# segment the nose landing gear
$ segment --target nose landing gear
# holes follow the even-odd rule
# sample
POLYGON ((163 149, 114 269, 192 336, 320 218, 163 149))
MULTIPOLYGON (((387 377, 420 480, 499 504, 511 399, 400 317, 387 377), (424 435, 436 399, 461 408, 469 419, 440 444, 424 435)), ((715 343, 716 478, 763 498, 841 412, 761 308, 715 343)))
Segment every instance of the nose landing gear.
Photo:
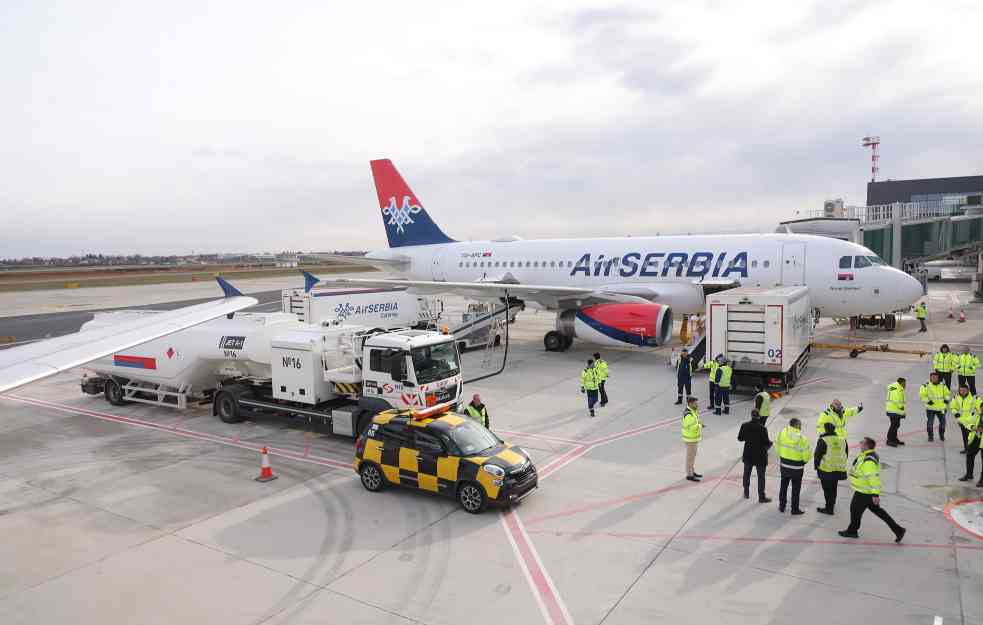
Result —
POLYGON ((560 333, 560 332, 553 330, 546 333, 543 340, 546 351, 555 352, 565 351, 571 347, 573 342, 573 338, 560 333))

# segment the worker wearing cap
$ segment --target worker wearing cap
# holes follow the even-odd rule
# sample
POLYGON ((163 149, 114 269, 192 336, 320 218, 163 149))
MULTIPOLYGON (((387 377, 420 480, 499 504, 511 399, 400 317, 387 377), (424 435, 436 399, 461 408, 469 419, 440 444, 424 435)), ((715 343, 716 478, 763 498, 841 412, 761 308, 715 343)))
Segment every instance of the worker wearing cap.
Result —
POLYGON ((927 332, 926 320, 928 315, 928 310, 925 302, 920 302, 917 307, 916 305, 915 312, 916 319, 918 319, 920 323, 920 328, 919 332, 927 332))
POLYGON ((765 389, 763 384, 759 383, 755 386, 756 390, 754 409, 761 419, 762 423, 766 423, 770 415, 770 410, 771 396, 765 389))
POLYGON ((854 493, 850 508, 851 521, 849 527, 845 530, 838 532, 840 536, 847 538, 859 538, 858 531, 860 527, 862 516, 868 509, 884 521, 895 534, 895 542, 900 543, 906 532, 906 528, 901 526, 885 511, 880 506, 880 501, 879 497, 881 486, 879 458, 875 451, 875 441, 866 436, 861 443, 861 452, 854 460, 848 471, 849 480, 854 493))
POLYGON ((703 424, 700 419, 696 397, 691 396, 687 398, 687 407, 682 417, 681 430, 682 439, 686 447, 686 480, 698 482, 703 475, 695 472, 695 460, 699 443, 702 437, 703 424))
POLYGON ((837 435, 845 439, 848 437, 847 428, 847 423, 849 419, 859 414, 863 409, 863 404, 853 407, 844 407, 842 403, 839 399, 834 399, 826 409, 820 413, 817 423, 817 435, 821 435, 825 433, 825 429, 824 424, 831 421, 835 427, 837 435))
POLYGON ((609 367, 607 362, 601 358, 600 353, 594 353, 594 366, 597 373, 599 397, 600 400, 599 405, 602 407, 608 403, 608 396, 606 392, 606 382, 609 376, 609 367))
POLYGON ((952 373, 958 368, 958 358, 955 354, 951 353, 949 346, 946 344, 942 344, 939 350, 933 357, 933 369, 940 374, 941 380, 951 391, 952 377, 952 373))
POLYGON ((899 377, 896 381, 888 385, 886 391, 885 410, 887 415, 890 420, 890 425, 887 433, 886 444, 893 447, 902 446, 906 444, 898 438, 898 432, 901 420, 905 418, 906 414, 905 391, 906 383, 906 379, 899 377))
POLYGON ((791 418, 788 426, 780 432, 777 441, 777 448, 780 461, 780 468, 779 511, 785 513, 789 486, 792 486, 791 501, 791 515, 798 515, 804 514, 800 507, 800 494, 804 468, 812 454, 808 440, 801 432, 801 421, 796 418, 791 418))
POLYGON ((486 406, 481 401, 480 395, 475 393, 470 403, 466 406, 465 411, 468 417, 486 428, 489 428, 489 418, 486 406))
POLYGON ((933 428, 933 422, 937 417, 938 423, 939 440, 944 441, 945 427, 945 414, 952 394, 949 387, 942 383, 939 372, 932 371, 928 382, 921 385, 919 392, 920 400, 925 404, 927 433, 929 442, 934 441, 933 428))
POLYGON ((958 355, 957 373, 959 385, 966 384, 971 394, 975 396, 977 395, 975 380, 976 372, 980 365, 980 359, 975 354, 971 352, 968 345, 964 345, 962 353, 958 355))
POLYGON ((723 355, 719 355, 703 365, 703 369, 708 370, 709 374, 709 409, 714 410, 716 406, 717 398, 716 373, 723 355))
MULTIPOLYGON (((963 477, 959 478, 960 481, 968 481, 973 480, 975 459, 981 448, 981 438, 983 438, 983 420, 981 420, 981 408, 983 408, 983 399, 977 398, 975 404, 976 410, 965 413, 960 417, 960 424, 967 430, 966 471, 963 477)), ((981 470, 980 480, 977 483, 977 487, 983 487, 983 470, 981 470)))
POLYGON ((686 397, 692 394, 691 386, 693 373, 695 364, 688 351, 689 350, 683 349, 676 364, 677 386, 677 396, 676 405, 682 404, 685 390, 686 397))
POLYGON ((964 422, 972 422, 972 414, 977 412, 978 401, 969 391, 967 386, 964 384, 959 387, 957 394, 951 400, 949 405, 951 409, 953 416, 956 420, 961 432, 963 443, 963 448, 960 453, 966 455, 968 447, 968 440, 969 430, 965 427, 964 422))
POLYGON ((730 391, 732 387, 732 382, 733 370, 727 360, 722 358, 716 372, 717 398, 715 410, 715 415, 720 415, 722 410, 723 414, 729 414, 730 410, 730 391))
POLYGON ((597 372, 592 359, 588 359, 585 369, 581 371, 580 378, 581 392, 586 394, 589 413, 591 417, 595 417, 595 405, 598 399, 598 391, 600 383, 598 379, 597 372))

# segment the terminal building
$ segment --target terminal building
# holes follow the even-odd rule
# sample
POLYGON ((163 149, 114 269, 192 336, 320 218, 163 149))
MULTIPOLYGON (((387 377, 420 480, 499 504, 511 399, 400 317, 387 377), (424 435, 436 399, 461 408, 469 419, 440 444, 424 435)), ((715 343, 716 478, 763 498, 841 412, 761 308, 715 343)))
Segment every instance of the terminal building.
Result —
POLYGON ((894 266, 900 268, 907 262, 914 262, 958 254, 980 247, 983 241, 983 176, 969 176, 932 179, 894 180, 868 183, 866 206, 845 206, 841 200, 826 201, 822 211, 811 212, 806 218, 782 222, 777 230, 837 237, 863 244, 894 266))

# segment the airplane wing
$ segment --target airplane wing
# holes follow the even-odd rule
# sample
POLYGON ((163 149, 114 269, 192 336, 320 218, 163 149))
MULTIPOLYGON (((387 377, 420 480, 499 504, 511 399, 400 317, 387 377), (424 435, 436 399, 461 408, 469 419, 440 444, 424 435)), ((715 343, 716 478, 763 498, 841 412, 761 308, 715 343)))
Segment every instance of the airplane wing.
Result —
POLYGON ((227 295, 223 299, 146 316, 105 328, 75 333, 7 349, 0 351, 0 393, 85 364, 89 362, 207 321, 258 304, 255 298, 245 296, 219 277, 218 281, 227 295))
POLYGON ((649 303, 659 294, 651 290, 644 293, 632 293, 590 288, 523 284, 514 283, 506 281, 486 282, 450 282, 392 279, 332 278, 323 280, 319 284, 336 286, 391 287, 411 287, 415 292, 427 294, 452 293, 475 298, 504 298, 507 294, 511 297, 533 301, 548 309, 572 308, 600 303, 616 302, 625 303, 649 303))

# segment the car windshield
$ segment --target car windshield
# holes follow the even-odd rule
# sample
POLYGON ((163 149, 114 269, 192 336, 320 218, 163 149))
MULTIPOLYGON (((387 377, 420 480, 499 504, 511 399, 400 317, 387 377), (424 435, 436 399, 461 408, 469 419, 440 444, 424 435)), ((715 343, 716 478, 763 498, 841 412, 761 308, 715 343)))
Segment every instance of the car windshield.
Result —
POLYGON ((503 442, 489 430, 469 420, 467 420, 450 430, 450 438, 458 448, 462 456, 473 455, 499 445, 503 442))
POLYGON ((413 365, 416 375, 418 384, 425 384, 456 375, 460 372, 457 350, 455 344, 451 341, 443 343, 415 348, 411 350, 413 365))

